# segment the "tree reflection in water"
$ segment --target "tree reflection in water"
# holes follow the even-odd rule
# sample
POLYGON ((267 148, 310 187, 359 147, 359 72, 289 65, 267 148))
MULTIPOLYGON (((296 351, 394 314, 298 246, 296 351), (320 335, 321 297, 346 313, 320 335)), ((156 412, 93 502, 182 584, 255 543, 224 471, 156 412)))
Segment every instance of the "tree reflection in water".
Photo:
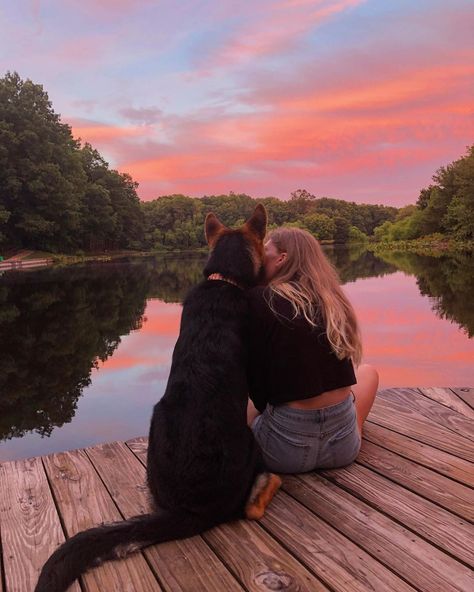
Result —
MULTIPOLYGON (((78 400, 84 388, 90 384, 92 369, 112 355, 120 343, 121 337, 141 328, 147 299, 156 298, 166 302, 181 302, 187 291, 201 279, 205 255, 159 256, 151 258, 44 270, 26 273, 12 272, 0 277, 0 440, 20 437, 31 430, 48 437, 55 428, 71 421, 74 416, 78 400)), ((474 330, 472 295, 474 291, 473 255, 435 258, 393 253, 376 256, 362 249, 329 248, 325 251, 338 270, 343 284, 362 278, 392 274, 399 269, 416 276, 420 292, 435 299, 433 308, 437 315, 455 321, 472 337, 474 330)))
POLYGON ((20 436, 32 429, 43 435, 49 435, 54 427, 71 421, 83 389, 90 384, 91 369, 112 355, 120 342, 120 336, 141 327, 150 278, 137 266, 112 266, 44 270, 36 273, 12 273, 2 279, 0 285, 0 342, 3 346, 0 361, 0 438, 5 439, 20 436))
POLYGON ((452 256, 442 255, 438 257, 399 252, 378 254, 385 262, 393 265, 408 274, 415 276, 420 293, 433 299, 432 309, 439 318, 450 320, 462 328, 469 338, 474 337, 474 253, 470 252, 458 253, 452 256))

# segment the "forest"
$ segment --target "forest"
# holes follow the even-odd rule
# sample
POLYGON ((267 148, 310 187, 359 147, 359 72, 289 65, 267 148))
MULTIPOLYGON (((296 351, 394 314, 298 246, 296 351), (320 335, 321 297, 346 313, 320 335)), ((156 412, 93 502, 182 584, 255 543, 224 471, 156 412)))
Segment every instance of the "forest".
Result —
POLYGON ((179 194, 160 196, 150 201, 141 201, 137 193, 138 184, 127 174, 113 170, 97 150, 87 143, 74 139, 70 128, 54 110, 47 93, 41 85, 20 78, 17 73, 7 73, 0 81, 0 253, 20 247, 55 253, 75 253, 122 250, 185 250, 204 247, 203 222, 206 214, 211 210, 228 226, 240 225, 250 214, 257 203, 263 203, 268 210, 270 228, 284 224, 305 228, 321 241, 338 243, 405 240, 438 233, 462 240, 472 240, 474 224, 474 145, 462 158, 437 171, 430 186, 421 190, 417 203, 401 208, 382 205, 363 204, 315 195, 304 189, 294 190, 286 201, 275 197, 255 198, 245 194, 207 195, 197 198, 179 194))

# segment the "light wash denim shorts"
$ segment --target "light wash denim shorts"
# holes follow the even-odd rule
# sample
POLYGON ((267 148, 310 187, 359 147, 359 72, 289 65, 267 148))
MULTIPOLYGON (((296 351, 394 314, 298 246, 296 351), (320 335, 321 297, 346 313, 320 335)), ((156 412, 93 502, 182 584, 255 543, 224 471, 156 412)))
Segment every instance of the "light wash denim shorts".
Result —
POLYGON ((263 413, 254 420, 252 427, 254 435, 262 450, 265 463, 269 470, 279 473, 301 473, 323 468, 327 469, 341 467, 352 463, 359 453, 361 441, 357 425, 353 393, 347 399, 335 405, 319 409, 302 410, 282 405, 276 407, 269 404, 263 413))

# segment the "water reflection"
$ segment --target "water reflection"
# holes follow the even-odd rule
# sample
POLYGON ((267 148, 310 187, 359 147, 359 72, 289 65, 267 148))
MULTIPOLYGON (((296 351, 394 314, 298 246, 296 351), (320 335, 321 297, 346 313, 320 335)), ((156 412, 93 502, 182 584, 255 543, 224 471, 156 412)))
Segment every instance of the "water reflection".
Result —
MULTIPOLYGON (((159 388, 165 383, 169 366, 170 349, 179 330, 179 308, 164 303, 180 303, 187 291, 201 279, 206 255, 197 254, 184 257, 168 256, 23 273, 9 273, 0 278, 0 439, 20 438, 29 431, 48 437, 53 429, 71 421, 83 390, 91 384, 91 371, 104 366, 112 372, 135 368, 137 375, 120 396, 157 398, 157 382, 153 387, 155 392, 139 391, 148 380, 160 381, 159 388), (123 337, 137 330, 136 338, 128 337, 116 355, 112 357, 123 337)), ((325 251, 338 270, 342 282, 351 284, 357 302, 358 279, 391 276, 392 285, 399 283, 397 271, 416 276, 420 294, 432 297, 431 307, 438 316, 456 322, 471 337, 474 332, 474 308, 471 301, 474 288, 473 258, 469 255, 436 258, 392 253, 376 256, 362 249, 332 249, 325 251)), ((377 325, 371 333, 388 329, 380 323, 387 321, 389 313, 377 290, 387 280, 374 280, 373 297, 368 300, 366 290, 357 305, 377 309, 377 325)), ((378 352, 386 358, 390 355, 378 344, 378 352)), ((369 328, 369 317, 362 322, 369 328)), ((120 390, 116 384, 111 390, 120 390)), ((142 412, 149 417, 147 408, 142 412)))
POLYGON ((337 269, 341 283, 353 282, 360 278, 381 277, 395 273, 397 270, 397 266, 376 256, 371 252, 366 250, 364 245, 356 245, 350 248, 341 246, 337 247, 328 246, 324 248, 325 253, 337 269))
POLYGON ((136 266, 111 266, 105 267, 55 269, 26 274, 14 272, 4 277, 0 286, 0 340, 2 351, 0 358, 0 438, 5 439, 20 436, 33 429, 42 435, 49 435, 54 427, 70 421, 74 415, 78 398, 90 381, 91 369, 111 356, 119 344, 122 336, 141 327, 149 283, 148 277, 136 266))
POLYGON ((438 317, 452 321, 462 328, 470 339, 474 334, 474 307, 473 303, 474 285, 474 253, 461 253, 451 256, 444 255, 436 257, 409 253, 393 252, 378 255, 382 260, 409 274, 415 276, 421 295, 433 298, 432 309, 438 317))

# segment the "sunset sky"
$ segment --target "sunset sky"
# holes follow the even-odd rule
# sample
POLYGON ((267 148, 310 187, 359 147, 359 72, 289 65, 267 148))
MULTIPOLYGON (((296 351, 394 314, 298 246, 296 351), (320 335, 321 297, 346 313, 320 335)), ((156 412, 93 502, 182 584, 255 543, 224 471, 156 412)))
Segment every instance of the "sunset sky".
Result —
POLYGON ((201 0, 17 0, 0 4, 0 76, 10 70, 45 86, 56 111, 72 126, 74 135, 96 147, 112 166, 129 173, 140 183, 139 193, 142 200, 176 192, 194 196, 233 192, 287 199, 291 191, 302 187, 317 195, 356 201, 402 206, 416 201, 420 189, 429 184, 435 169, 463 155, 467 145, 474 144, 474 0, 201 0))

